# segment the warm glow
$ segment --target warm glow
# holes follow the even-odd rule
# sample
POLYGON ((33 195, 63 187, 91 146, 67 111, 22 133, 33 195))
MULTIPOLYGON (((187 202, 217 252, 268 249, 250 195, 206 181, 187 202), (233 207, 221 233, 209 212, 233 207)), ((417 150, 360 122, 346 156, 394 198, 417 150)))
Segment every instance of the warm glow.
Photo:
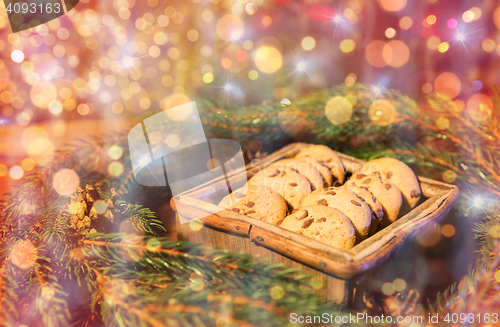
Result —
POLYGON ((59 194, 63 196, 68 196, 76 192, 80 182, 79 176, 76 173, 76 172, 70 169, 63 169, 55 173, 53 177, 52 185, 55 191, 59 194))
POLYGON ((482 49, 486 52, 491 52, 495 50, 496 46, 496 44, 494 40, 492 39, 487 39, 482 42, 482 49))
POLYGON ((331 123, 335 125, 339 125, 344 123, 350 120, 353 112, 353 105, 349 101, 349 100, 344 97, 340 96, 336 96, 328 101, 325 108, 325 114, 327 118, 331 123))
POLYGON ((440 44, 439 45, 437 49, 440 53, 444 53, 444 52, 448 51, 450 46, 448 42, 443 42, 440 44))
POLYGON ((274 73, 282 67, 283 63, 282 55, 280 51, 276 48, 271 46, 263 45, 256 50, 254 59, 257 67, 261 72, 268 74, 274 73))
POLYGON ((385 32, 385 36, 388 38, 392 38, 395 37, 396 33, 396 30, 393 28, 387 28, 385 32))
POLYGON ((12 167, 11 168, 9 172, 10 177, 15 180, 18 180, 23 177, 24 173, 23 168, 17 165, 12 167))
POLYGON ((436 92, 444 95, 452 99, 456 97, 460 93, 461 89, 461 83, 458 77, 454 73, 446 72, 439 75, 436 79, 434 83, 434 88, 436 92))
POLYGON ((407 30, 411 28, 413 24, 413 21, 411 17, 407 16, 400 18, 399 24, 400 28, 404 30, 407 30))
POLYGON ((462 16, 463 21, 467 23, 468 23, 474 20, 474 13, 472 11, 468 10, 469 11, 464 12, 462 16))
POLYGON ((384 99, 378 99, 371 104, 369 108, 368 114, 370 119, 374 125, 382 126, 386 126, 393 122, 396 117, 396 110, 392 103, 388 100, 384 99))
POLYGON ((355 49, 356 43, 351 39, 345 39, 341 41, 339 46, 341 51, 345 53, 349 53, 353 51, 355 49))
POLYGON ((422 91, 425 93, 431 93, 433 89, 432 84, 428 83, 425 83, 422 87, 422 91))
POLYGON ((227 41, 234 41, 239 39, 243 34, 244 28, 244 24, 242 20, 238 17, 234 15, 228 14, 221 17, 217 23, 216 31, 220 38, 227 41))
POLYGON ((315 38, 308 36, 303 39, 301 44, 303 49, 307 51, 309 51, 315 48, 316 44, 315 38))
POLYGON ((383 67, 386 65, 386 61, 384 60, 383 53, 384 48, 386 44, 386 42, 378 40, 371 42, 366 48, 365 53, 365 57, 369 64, 375 67, 383 67))
POLYGON ((485 121, 490 117, 492 112, 493 104, 489 97, 483 94, 478 93, 470 97, 467 103, 466 109, 469 115, 474 121, 481 122, 485 121))
POLYGON ((430 15, 426 18, 426 22, 428 25, 432 25, 436 23, 437 19, 435 15, 430 15))
POLYGON ((393 11, 391 12, 403 10, 402 9, 406 7, 407 1, 408 0, 379 0, 379 1, 381 8, 387 11, 393 11))
POLYGON ((383 49, 383 57, 385 61, 389 66, 396 67, 400 67, 406 64, 409 60, 410 55, 410 51, 407 45, 403 41, 397 40, 393 40, 386 44, 383 49))
POLYGON ((494 22, 497 28, 500 29, 500 6, 496 8, 494 12, 493 19, 494 17, 494 22))
POLYGON ((443 226, 442 229, 443 236, 447 237, 451 237, 454 236, 456 231, 454 226, 450 224, 447 224, 443 226))
POLYGON ((451 19, 449 19, 447 23, 447 26, 451 29, 455 28, 458 24, 457 20, 453 18, 451 19))

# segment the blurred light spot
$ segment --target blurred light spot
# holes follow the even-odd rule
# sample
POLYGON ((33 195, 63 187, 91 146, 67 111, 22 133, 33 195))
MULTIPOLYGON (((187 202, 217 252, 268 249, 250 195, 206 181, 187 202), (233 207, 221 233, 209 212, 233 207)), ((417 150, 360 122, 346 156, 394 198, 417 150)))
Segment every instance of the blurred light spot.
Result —
POLYGON ((381 126, 386 126, 393 122, 396 116, 396 110, 393 105, 389 100, 383 99, 378 99, 371 104, 369 108, 368 114, 373 124, 381 126))
MULTIPOLYGON (((500 282, 500 269, 498 270, 494 273, 494 279, 498 282, 500 282)), ((485 326, 485 327, 489 327, 487 326, 489 325, 485 326)))
POLYGON ((493 104, 489 97, 485 95, 481 94, 476 94, 471 96, 467 102, 467 112, 474 121, 481 122, 486 121, 490 117, 492 112, 493 104))
POLYGON ((434 83, 434 87, 435 91, 448 97, 453 100, 460 92, 461 90, 461 83, 458 77, 454 73, 446 72, 439 75, 436 79, 434 83))
POLYGON ((436 120, 436 126, 440 129, 444 130, 448 128, 450 124, 450 120, 445 117, 441 117, 436 120))
POLYGON ((429 15, 426 19, 426 21, 428 25, 432 25, 436 23, 437 19, 435 15, 429 15))
POLYGON ((23 52, 19 50, 15 50, 11 53, 11 57, 13 61, 19 63, 23 61, 25 57, 23 52))
POLYGON ((465 11, 462 15, 462 18, 464 22, 468 23, 472 21, 474 18, 474 14, 471 10, 467 10, 469 11, 465 11))
POLYGON ((214 79, 214 77, 212 73, 207 73, 205 74, 204 74, 202 78, 203 82, 207 84, 211 83, 214 79))
POLYGON ((447 237, 451 237, 455 235, 456 231, 454 226, 450 224, 447 224, 443 226, 442 229, 443 236, 447 237))
POLYGON ((286 107, 290 105, 291 105, 291 101, 287 98, 283 98, 280 102, 280 103, 282 107, 286 107))
POLYGON ((393 294, 395 291, 393 283, 385 282, 382 287, 382 291, 385 295, 389 296, 393 294))
POLYGON ((202 229, 203 227, 203 222, 199 220, 194 220, 189 223, 189 226, 192 231, 198 231, 202 229))
POLYGON ((494 238, 500 238, 500 225, 496 224, 496 225, 491 226, 488 231, 490 235, 494 238))
POLYGON ((22 269, 28 269, 34 265, 38 256, 37 250, 35 246, 30 241, 26 240, 21 240, 16 243, 12 248, 9 256, 12 263, 16 266, 22 269))
POLYGON ((433 89, 432 84, 428 83, 425 83, 422 87, 422 91, 425 93, 431 93, 433 89))
POLYGON ((452 18, 448 20, 447 25, 450 29, 451 29, 455 28, 458 24, 457 20, 453 18, 452 18))
POLYGON ((483 85, 483 83, 481 81, 477 80, 473 82, 472 81, 471 86, 474 91, 478 91, 482 89, 483 85))
POLYGON ((475 196, 472 201, 473 202, 473 206, 477 208, 479 208, 483 206, 484 204, 484 199, 480 196, 475 196))
POLYGON ((258 48, 255 53, 255 63, 258 69, 262 72, 268 74, 274 73, 281 68, 283 63, 282 56, 281 52, 276 48, 271 46, 263 45, 258 48))
POLYGON ((365 53, 365 57, 369 64, 375 67, 383 67, 386 65, 386 61, 384 60, 383 53, 384 48, 386 44, 386 42, 380 40, 376 40, 372 42, 366 47, 365 53))
POLYGON ((410 55, 410 51, 407 45, 403 41, 397 40, 392 40, 385 45, 383 49, 383 57, 386 62, 389 66, 396 67, 401 67, 406 64, 409 60, 410 55))
POLYGON ((441 228, 438 224, 434 228, 426 230, 426 231, 419 232, 417 235, 417 239, 419 243, 423 246, 428 247, 432 247, 436 245, 440 242, 442 237, 441 228))
POLYGON ((254 80, 256 80, 258 77, 258 72, 256 70, 252 70, 250 71, 249 71, 248 75, 249 79, 254 80))
POLYGON ((52 185, 55 191, 59 194, 63 196, 67 196, 71 195, 76 192, 80 182, 79 176, 73 170, 65 168, 61 170, 54 174, 53 178, 52 185))
POLYGON ((486 52, 491 52, 495 50, 496 46, 496 44, 494 40, 492 39, 487 39, 482 42, 482 49, 486 52))
POLYGON ((324 285, 324 281, 322 277, 319 276, 315 276, 311 278, 310 284, 312 288, 317 290, 322 288, 324 285))
POLYGON ((180 143, 180 138, 175 134, 170 134, 166 137, 165 142, 168 147, 174 149, 178 147, 180 143))
POLYGON ((439 37, 435 36, 431 36, 427 41, 427 45, 429 49, 433 50, 437 50, 438 47, 441 43, 441 41, 439 37))
POLYGON ((122 163, 120 162, 116 161, 109 164, 108 168, 108 172, 111 176, 116 177, 117 177, 123 174, 124 170, 124 167, 122 163))
POLYGON ((229 69, 231 67, 232 63, 230 59, 228 58, 223 58, 221 61, 221 66, 226 69, 229 69))
POLYGON ((349 53, 353 51, 355 48, 356 44, 354 40, 350 39, 345 39, 341 41, 339 45, 341 51, 345 53, 349 53))
POLYGON ((385 36, 388 38, 392 38, 396 36, 396 30, 393 28, 387 28, 385 32, 385 36))
POLYGON ((35 167, 35 161, 31 158, 26 158, 22 160, 21 165, 21 166, 24 171, 30 171, 34 169, 35 167))
POLYGON ((353 112, 353 107, 351 103, 344 97, 340 96, 336 96, 328 101, 325 108, 325 114, 327 118, 331 123, 335 125, 339 125, 344 123, 350 120, 353 112))
POLYGON ((355 84, 353 83, 355 83, 357 78, 356 74, 352 73, 351 73, 346 77, 345 82, 345 83, 347 86, 351 86, 355 84))
POLYGON ((269 292, 270 292, 270 297, 274 300, 279 300, 283 298, 285 294, 285 290, 281 286, 277 285, 273 287, 272 287, 269 292))
POLYGON ((121 147, 117 145, 114 145, 109 148, 108 153, 109 157, 114 160, 117 160, 121 158, 123 154, 123 151, 121 147))
POLYGON ((379 0, 379 1, 381 8, 387 11, 392 11, 390 12, 399 11, 406 7, 407 1, 407 0, 379 0))
POLYGON ((307 51, 309 51, 315 48, 316 44, 315 38, 308 36, 304 38, 303 37, 301 44, 302 48, 307 51))
POLYGON ((271 25, 272 23, 272 18, 269 16, 264 16, 262 19, 262 24, 267 27, 271 25))
POLYGON ((457 174, 452 170, 446 170, 443 174, 442 176, 444 181, 447 183, 452 183, 456 180, 457 174))
POLYGON ((154 238, 149 239, 146 244, 147 250, 150 252, 159 252, 161 249, 161 243, 158 239, 153 237, 154 238))
POLYGON ((63 105, 58 101, 52 101, 49 105, 48 107, 50 112, 54 115, 58 115, 62 112, 63 108, 63 105))
POLYGON ((97 214, 103 214, 106 212, 107 208, 107 207, 106 203, 102 200, 96 200, 98 201, 94 202, 93 207, 97 214))
POLYGON ((438 46, 437 50, 441 53, 443 53, 447 51, 448 50, 450 46, 448 42, 443 42, 438 46))
POLYGON ((408 16, 405 16, 400 19, 399 24, 400 28, 404 30, 407 30, 411 28, 413 24, 413 22, 412 18, 408 16))
POLYGON ((473 14, 474 15, 473 20, 477 20, 481 17, 482 13, 481 9, 477 7, 472 7, 470 10, 473 14))
POLYGON ((16 166, 11 167, 9 173, 10 177, 15 180, 18 180, 23 177, 24 173, 23 168, 21 167, 16 165, 16 166))
POLYGON ((405 290, 406 288, 406 283, 403 279, 399 278, 398 278, 394 280, 392 284, 393 284, 394 289, 399 292, 401 292, 405 290))
POLYGON ((497 28, 500 29, 500 6, 496 8, 494 12, 493 19, 494 17, 494 22, 497 28))
POLYGON ((234 41, 239 39, 243 35, 244 29, 244 24, 242 20, 238 16, 227 14, 220 18, 218 22, 217 21, 216 31, 220 38, 227 41, 234 41))

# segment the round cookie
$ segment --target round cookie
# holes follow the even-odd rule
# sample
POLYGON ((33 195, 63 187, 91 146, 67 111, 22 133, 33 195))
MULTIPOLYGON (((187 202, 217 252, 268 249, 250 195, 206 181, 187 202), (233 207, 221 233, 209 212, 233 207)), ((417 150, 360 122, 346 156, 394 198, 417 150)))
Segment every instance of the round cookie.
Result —
POLYGON ((353 192, 343 187, 341 188, 332 188, 317 190, 302 198, 300 203, 301 207, 312 205, 321 205, 338 209, 342 212, 349 218, 353 225, 356 233, 356 242, 358 243, 367 237, 370 227, 372 219, 372 211, 369 205, 360 197, 353 192))
POLYGON ((384 210, 384 215, 380 224, 380 228, 384 228, 386 227, 398 219, 400 210, 403 203, 403 197, 396 185, 381 177, 379 173, 375 171, 369 175, 365 175, 360 173, 355 173, 347 183, 348 184, 354 186, 362 186, 367 188, 381 204, 384 210))
POLYGON ((302 159, 308 157, 315 158, 318 162, 323 163, 329 168, 332 174, 338 182, 343 183, 345 179, 345 173, 343 165, 337 153, 328 147, 323 145, 313 145, 302 150, 294 157, 297 159, 302 159))
POLYGON ((297 160, 298 160, 311 164, 321 175, 323 179, 323 188, 327 188, 328 187, 333 186, 333 177, 329 169, 323 164, 319 163, 316 159, 309 157, 302 157, 304 158, 296 159, 297 160))
POLYGON ((286 217, 280 225, 280 227, 296 232, 319 241, 336 248, 344 250, 349 250, 354 246, 356 237, 354 228, 348 217, 339 210, 334 208, 316 205, 300 208, 290 215, 286 217))
POLYGON ((229 206, 233 205, 239 201, 247 194, 248 190, 248 186, 247 182, 244 186, 236 190, 235 190, 230 194, 226 196, 219 202, 218 206, 225 208, 229 207, 229 206))
POLYGON ((312 190, 321 189, 323 185, 323 179, 319 171, 311 164, 304 161, 299 160, 295 159, 283 159, 276 162, 269 166, 269 168, 275 167, 278 168, 285 166, 294 170, 303 175, 311 182, 312 190))
POLYGON ((343 185, 355 193, 359 196, 364 199, 371 208, 373 213, 372 216, 372 220, 368 236, 370 236, 376 233, 379 225, 384 215, 384 211, 382 205, 377 199, 369 190, 369 189, 363 186, 359 186, 349 181, 343 185))
POLYGON ((227 210, 231 210, 238 213, 251 216, 252 217, 272 224, 276 224, 284 219, 287 214, 287 204, 283 197, 269 187, 258 185, 250 185, 246 194, 235 204, 227 207, 227 210))
POLYGON ((356 173, 363 173, 361 174, 369 175, 375 171, 378 171, 382 177, 388 180, 392 183, 396 185, 403 195, 403 207, 401 210, 404 214, 414 208, 420 199, 421 195, 421 191, 418 179, 412 169, 404 163, 394 158, 380 158, 368 162, 356 173))
POLYGON ((292 209, 297 207, 301 198, 311 192, 311 185, 308 179, 303 175, 287 167, 276 168, 268 166, 255 175, 248 181, 249 185, 261 185, 269 187, 281 195, 285 199, 292 209))

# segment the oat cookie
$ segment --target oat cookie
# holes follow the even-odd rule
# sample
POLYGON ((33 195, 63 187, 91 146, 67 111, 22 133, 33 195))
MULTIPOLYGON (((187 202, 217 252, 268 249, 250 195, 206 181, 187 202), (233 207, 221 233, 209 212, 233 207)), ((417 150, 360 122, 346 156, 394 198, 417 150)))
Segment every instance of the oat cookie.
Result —
POLYGON ((313 205, 319 205, 336 208, 345 214, 351 221, 356 232, 356 241, 357 243, 365 239, 368 235, 372 219, 372 210, 365 200, 346 188, 342 187, 332 188, 317 190, 304 197, 299 205, 302 207, 313 205))
POLYGON ((248 184, 247 182, 244 186, 236 190, 235 190, 230 194, 226 196, 219 202, 218 206, 225 208, 226 208, 237 203, 238 202, 245 196, 248 191, 248 184))
POLYGON ((355 173, 347 183, 351 187, 366 187, 375 197, 381 204, 384 210, 384 215, 380 224, 380 228, 386 227, 398 219, 400 210, 403 203, 403 198, 401 193, 397 186, 389 181, 381 177, 378 172, 374 172, 369 175, 367 175, 360 173, 355 173))
POLYGON ((358 172, 367 175, 369 175, 375 171, 379 172, 381 176, 397 186, 403 195, 403 206, 401 210, 402 213, 406 213, 416 206, 421 196, 421 191, 417 177, 410 167, 408 167, 405 163, 393 158, 379 158, 366 163, 358 172))
POLYGON ((339 210, 334 208, 316 205, 300 208, 290 215, 286 217, 280 225, 280 227, 296 232, 319 241, 336 248, 346 250, 350 249, 354 246, 356 237, 354 228, 348 217, 339 210))
POLYGON ((382 205, 377 199, 369 190, 369 189, 364 186, 359 186, 349 181, 343 185, 355 193, 359 196, 364 199, 371 208, 373 213, 372 216, 372 220, 368 236, 370 236, 376 233, 379 225, 384 215, 384 211, 382 205))
MULTIPOLYGON (((337 153, 328 147, 323 145, 314 145, 300 151, 295 157, 297 159, 301 159, 309 157, 316 159, 317 161, 326 165, 330 170, 337 182, 343 183, 345 179, 345 171, 342 163, 337 153)), ((333 182, 335 183, 335 179, 333 182)))
POLYGON ((283 167, 277 168, 268 166, 255 175, 248 181, 249 185, 261 185, 269 187, 281 195, 285 199, 292 209, 296 208, 299 203, 301 198, 311 192, 311 185, 308 179, 303 175, 287 167, 283 167))
POLYGON ((280 194, 268 187, 260 185, 250 185, 246 194, 236 202, 237 203, 226 208, 227 210, 231 210, 235 212, 255 218, 272 224, 276 224, 284 219, 287 214, 287 203, 280 194))
POLYGON ((323 179, 319 171, 311 164, 304 161, 299 160, 295 159, 284 159, 276 162, 269 166, 270 168, 274 167, 279 168, 284 166, 296 171, 301 174, 305 176, 310 182, 313 190, 320 189, 323 187, 323 179))
POLYGON ((327 188, 328 187, 333 186, 333 181, 334 179, 332 174, 329 168, 325 165, 319 162, 315 159, 310 157, 302 157, 304 158, 296 159, 310 164, 319 171, 323 179, 323 188, 327 188))

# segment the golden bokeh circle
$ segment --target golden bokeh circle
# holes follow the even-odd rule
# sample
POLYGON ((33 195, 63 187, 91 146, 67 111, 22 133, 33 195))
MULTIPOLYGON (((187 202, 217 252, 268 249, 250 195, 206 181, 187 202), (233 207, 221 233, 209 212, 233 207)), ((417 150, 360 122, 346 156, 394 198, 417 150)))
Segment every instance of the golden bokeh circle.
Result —
POLYGON ((373 124, 380 126, 386 126, 390 124, 395 120, 397 113, 396 109, 390 101, 386 99, 378 99, 370 105, 368 113, 369 117, 373 124))
POLYGON ((341 96, 337 96, 327 101, 325 108, 325 114, 327 118, 332 124, 339 125, 345 123, 350 120, 353 112, 353 106, 351 102, 346 98, 341 96))

